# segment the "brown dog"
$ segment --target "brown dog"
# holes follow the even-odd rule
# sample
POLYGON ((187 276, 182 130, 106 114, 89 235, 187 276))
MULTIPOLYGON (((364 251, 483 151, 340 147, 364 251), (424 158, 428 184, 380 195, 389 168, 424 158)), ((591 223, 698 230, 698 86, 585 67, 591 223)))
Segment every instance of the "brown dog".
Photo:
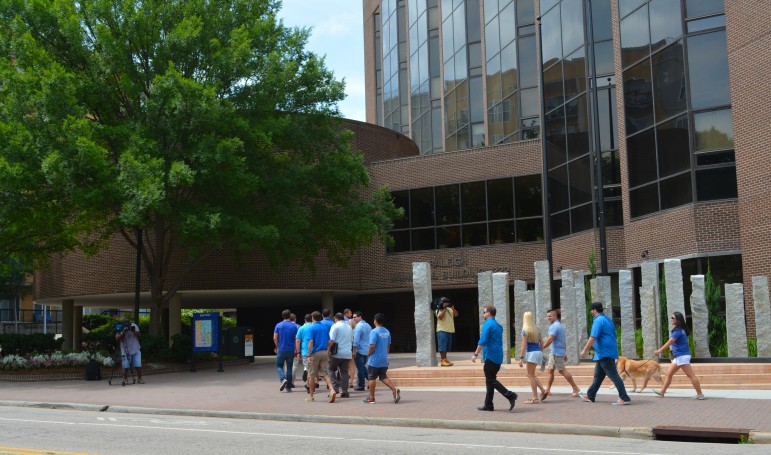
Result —
POLYGON ((633 360, 620 356, 616 363, 617 368, 619 375, 623 378, 628 377, 632 379, 633 385, 633 392, 638 392, 637 387, 637 380, 643 379, 642 387, 638 390, 641 392, 646 388, 651 377, 663 385, 661 377, 662 371, 657 359, 645 360, 633 360))

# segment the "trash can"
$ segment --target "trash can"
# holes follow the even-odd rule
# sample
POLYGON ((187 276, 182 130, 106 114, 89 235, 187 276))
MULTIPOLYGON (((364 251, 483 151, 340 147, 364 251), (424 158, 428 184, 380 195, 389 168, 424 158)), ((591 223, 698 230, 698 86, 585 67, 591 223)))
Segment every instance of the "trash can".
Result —
POLYGON ((222 354, 239 358, 248 358, 250 362, 254 362, 254 330, 250 327, 231 327, 224 330, 222 350, 222 354))

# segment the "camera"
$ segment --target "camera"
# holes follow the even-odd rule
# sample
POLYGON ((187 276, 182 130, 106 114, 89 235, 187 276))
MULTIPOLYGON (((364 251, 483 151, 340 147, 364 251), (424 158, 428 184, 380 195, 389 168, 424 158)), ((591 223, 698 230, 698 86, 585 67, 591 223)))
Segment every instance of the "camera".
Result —
POLYGON ((453 305, 449 298, 445 297, 438 297, 432 301, 431 306, 433 310, 440 310, 445 308, 452 307, 453 305))

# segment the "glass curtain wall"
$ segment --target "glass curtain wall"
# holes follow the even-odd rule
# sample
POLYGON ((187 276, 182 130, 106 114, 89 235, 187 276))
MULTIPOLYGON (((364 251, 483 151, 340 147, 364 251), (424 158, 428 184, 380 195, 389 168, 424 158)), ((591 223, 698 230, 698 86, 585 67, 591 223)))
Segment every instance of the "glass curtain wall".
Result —
POLYGON ((442 151, 442 144, 441 89, 439 43, 439 13, 438 0, 411 0, 408 4, 409 9, 410 81, 411 111, 411 128, 412 138, 418 146, 421 154, 425 154, 442 151))
POLYGON ((374 43, 374 58, 375 76, 376 98, 376 121, 378 126, 384 126, 383 119, 383 86, 382 63, 381 17, 381 14, 378 12, 373 15, 374 43))
POLYGON ((487 112, 490 145, 536 138, 540 129, 539 120, 540 104, 537 83, 537 68, 533 0, 484 0, 485 44, 487 112))
POLYGON ((737 192, 723 1, 703 0, 619 0, 619 9, 630 194, 630 216, 634 218, 694 202, 737 197, 737 192))
POLYGON ((409 114, 408 109, 409 103, 407 69, 407 48, 406 5, 404 0, 383 0, 381 4, 382 27, 381 25, 382 57, 384 126, 407 135, 409 134, 409 114))

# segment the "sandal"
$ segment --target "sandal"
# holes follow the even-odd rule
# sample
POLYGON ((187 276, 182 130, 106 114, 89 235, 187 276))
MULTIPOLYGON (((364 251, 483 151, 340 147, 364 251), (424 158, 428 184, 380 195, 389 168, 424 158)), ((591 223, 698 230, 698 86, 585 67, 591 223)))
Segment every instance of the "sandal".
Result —
POLYGON ((540 396, 540 401, 544 401, 550 394, 550 392, 544 391, 543 391, 540 396))
POLYGON ((576 398, 580 397, 581 392, 579 391, 581 390, 571 393, 571 396, 574 398, 576 398))
POLYGON ((525 401, 525 404, 538 404, 540 403, 538 399, 527 399, 529 400, 525 401))

